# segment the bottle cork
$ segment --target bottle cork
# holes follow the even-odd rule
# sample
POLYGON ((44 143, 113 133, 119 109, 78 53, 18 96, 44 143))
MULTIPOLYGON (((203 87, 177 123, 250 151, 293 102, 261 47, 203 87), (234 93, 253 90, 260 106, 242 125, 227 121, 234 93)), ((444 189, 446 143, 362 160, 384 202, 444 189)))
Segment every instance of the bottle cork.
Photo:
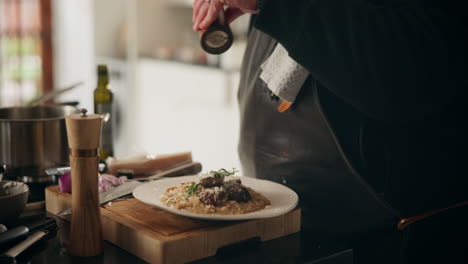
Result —
POLYGON ((72 207, 71 226, 69 251, 70 255, 83 257, 96 256, 101 254, 103 250, 102 233, 98 187, 98 172, 99 158, 98 151, 102 122, 101 116, 97 115, 86 115, 86 109, 82 109, 80 114, 70 115, 66 117, 66 126, 69 146, 70 148, 70 162, 72 181, 72 207))

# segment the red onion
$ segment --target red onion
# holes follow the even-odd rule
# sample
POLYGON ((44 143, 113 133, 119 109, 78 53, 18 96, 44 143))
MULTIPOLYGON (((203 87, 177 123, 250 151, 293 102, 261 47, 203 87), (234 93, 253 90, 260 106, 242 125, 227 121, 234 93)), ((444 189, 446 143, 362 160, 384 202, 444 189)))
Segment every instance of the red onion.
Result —
MULTIPOLYGON (((127 176, 121 176, 118 178, 112 175, 108 174, 102 174, 102 175, 98 177, 98 184, 99 192, 105 192, 118 186, 122 184, 127 180, 127 176)), ((59 178, 59 187, 61 192, 70 193, 71 193, 72 190, 71 185, 71 174, 72 173, 68 172, 64 174, 59 178)))
POLYGON ((108 191, 113 188, 122 184, 127 180, 127 177, 126 176, 122 176, 118 178, 115 177, 115 176, 108 174, 102 174, 99 178, 99 192, 104 192, 108 191))
POLYGON ((67 193, 71 193, 71 174, 70 172, 66 172, 66 173, 61 176, 60 175, 59 182, 59 188, 61 192, 67 193))

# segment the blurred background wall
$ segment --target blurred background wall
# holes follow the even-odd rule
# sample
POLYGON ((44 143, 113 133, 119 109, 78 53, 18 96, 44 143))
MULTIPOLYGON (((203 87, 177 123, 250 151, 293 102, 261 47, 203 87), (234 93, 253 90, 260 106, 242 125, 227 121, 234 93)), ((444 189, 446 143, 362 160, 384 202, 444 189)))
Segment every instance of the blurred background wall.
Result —
POLYGON ((237 143, 239 131, 239 117, 237 105, 237 92, 239 77, 239 69, 245 45, 245 37, 249 17, 237 20, 231 27, 235 36, 235 43, 228 52, 220 56, 207 55, 200 49, 199 34, 191 30, 192 0, 0 0, 0 58, 1 62, 0 107, 24 104, 36 97, 49 91, 63 88, 79 81, 84 84, 58 97, 56 103, 78 101, 80 107, 93 108, 93 90, 96 84, 96 64, 107 63, 111 72, 111 85, 116 98, 117 120, 115 138, 116 150, 115 157, 122 157, 143 153, 160 154, 191 150, 195 159, 202 162, 206 170, 222 168, 240 168, 237 152, 237 143), (48 59, 52 61, 49 66, 43 65, 48 59), (50 27, 43 24, 50 18, 50 27), (47 42, 48 31, 52 45, 47 42))

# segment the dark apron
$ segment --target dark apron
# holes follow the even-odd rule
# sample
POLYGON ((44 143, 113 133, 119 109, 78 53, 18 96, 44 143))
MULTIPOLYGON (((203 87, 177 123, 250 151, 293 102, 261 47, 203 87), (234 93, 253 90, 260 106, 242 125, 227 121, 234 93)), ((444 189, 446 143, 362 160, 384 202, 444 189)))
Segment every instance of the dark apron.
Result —
POLYGON ((344 153, 333 130, 324 114, 320 101, 319 84, 310 76, 305 83, 291 109, 284 113, 279 113, 277 109, 279 102, 272 99, 270 90, 259 77, 261 63, 270 56, 276 44, 274 40, 259 31, 252 29, 243 63, 239 93, 241 124, 239 153, 244 175, 270 180, 284 184, 298 193, 302 210, 302 224, 304 228, 321 232, 355 232, 393 226, 399 217, 399 213, 385 202, 358 173, 344 153))

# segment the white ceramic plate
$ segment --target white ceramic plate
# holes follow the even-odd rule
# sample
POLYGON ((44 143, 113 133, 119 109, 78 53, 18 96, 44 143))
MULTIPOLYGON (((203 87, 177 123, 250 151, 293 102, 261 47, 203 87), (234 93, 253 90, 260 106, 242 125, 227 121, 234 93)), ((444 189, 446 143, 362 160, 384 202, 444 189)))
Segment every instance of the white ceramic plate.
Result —
POLYGON ((164 194, 168 188, 177 186, 181 183, 186 182, 196 181, 199 176, 182 176, 184 177, 169 178, 146 183, 139 186, 134 190, 133 194, 135 198, 143 202, 176 214, 194 218, 209 220, 240 220, 266 218, 278 216, 286 213, 295 208, 298 202, 298 196, 293 190, 283 185, 274 182, 247 177, 241 177, 231 176, 228 178, 233 179, 237 178, 241 179, 243 185, 247 186, 260 193, 270 200, 271 206, 258 211, 244 214, 232 215, 222 215, 200 214, 190 212, 169 207, 162 203, 160 199, 164 194))

